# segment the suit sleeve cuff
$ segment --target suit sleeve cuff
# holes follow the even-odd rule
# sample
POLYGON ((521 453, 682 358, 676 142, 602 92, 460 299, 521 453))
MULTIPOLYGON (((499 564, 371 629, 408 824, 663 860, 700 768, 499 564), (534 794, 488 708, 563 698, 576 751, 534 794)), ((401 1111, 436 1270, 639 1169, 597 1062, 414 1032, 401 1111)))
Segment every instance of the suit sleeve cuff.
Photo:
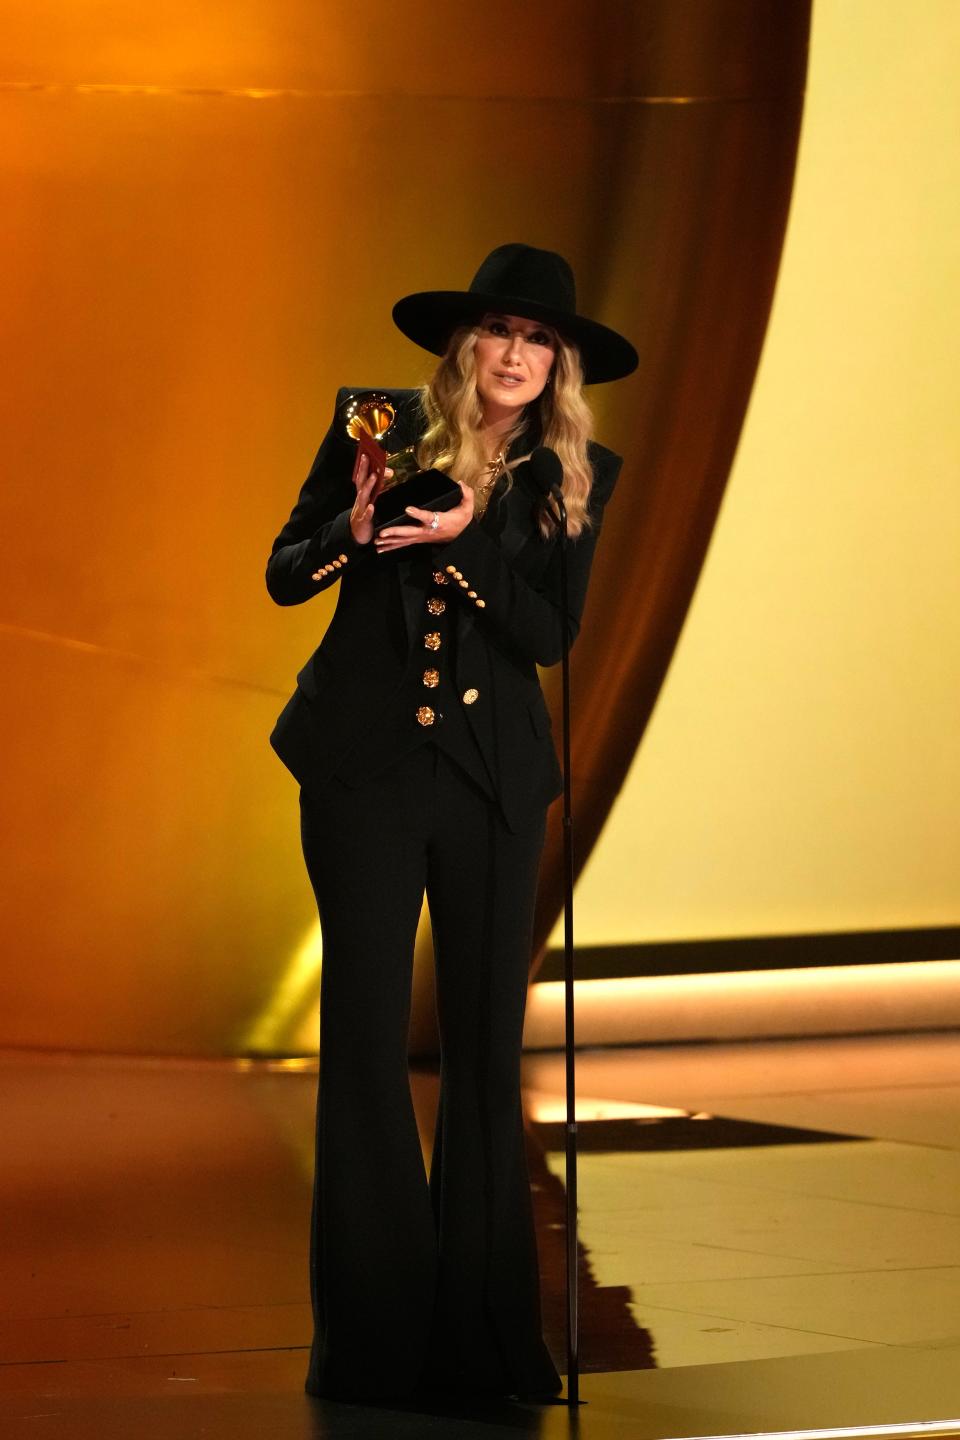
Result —
POLYGON ((345 552, 351 557, 360 549, 365 548, 357 545, 350 524, 350 510, 344 510, 316 531, 308 543, 306 555, 310 561, 323 559, 331 552, 345 552))

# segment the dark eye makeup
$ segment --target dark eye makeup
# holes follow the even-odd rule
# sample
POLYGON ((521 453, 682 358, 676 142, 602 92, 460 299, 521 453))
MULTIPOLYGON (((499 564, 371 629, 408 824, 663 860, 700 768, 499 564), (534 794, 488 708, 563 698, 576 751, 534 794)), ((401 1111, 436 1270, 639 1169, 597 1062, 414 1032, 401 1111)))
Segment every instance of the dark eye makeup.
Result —
MULTIPOLYGON (((507 323, 503 318, 489 317, 483 323, 485 328, 489 333, 499 336, 505 336, 510 332, 507 323)), ((553 345, 554 337, 548 330, 538 329, 529 333, 525 338, 528 342, 540 345, 553 345)))

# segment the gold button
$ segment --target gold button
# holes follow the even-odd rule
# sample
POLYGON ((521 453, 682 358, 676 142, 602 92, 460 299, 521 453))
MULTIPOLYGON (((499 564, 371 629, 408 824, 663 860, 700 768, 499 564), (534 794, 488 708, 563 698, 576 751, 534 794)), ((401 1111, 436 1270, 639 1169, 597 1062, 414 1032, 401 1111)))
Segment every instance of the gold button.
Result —
POLYGON ((434 669, 428 669, 423 672, 423 684, 429 688, 435 688, 439 683, 440 676, 438 670, 434 669))
POLYGON ((447 575, 457 575, 456 567, 452 565, 449 565, 445 567, 447 575))
POLYGON ((441 571, 435 571, 432 576, 434 583, 438 585, 443 585, 448 583, 447 575, 441 571))
POLYGON ((473 590, 468 590, 468 598, 473 599, 477 599, 477 592, 473 590))
POLYGON ((341 553, 338 557, 342 564, 348 563, 348 555, 341 553))
POLYGON ((435 720, 435 712, 431 707, 426 705, 418 708, 416 712, 416 718, 419 724, 423 726, 428 726, 433 724, 435 720))
POLYGON ((479 697, 479 691, 475 688, 470 687, 465 691, 462 698, 465 705, 472 705, 479 697))
POLYGON ((334 559, 331 563, 331 567, 334 569, 342 568, 342 562, 338 559, 334 559))
POLYGON ((447 572, 452 573, 454 578, 458 581, 462 581, 462 574, 459 570, 455 570, 451 572, 447 572))
POLYGON ((312 573, 313 580, 318 581, 323 578, 323 573, 320 571, 312 573))
POLYGON ((441 637, 439 632, 429 632, 424 635, 424 644, 427 649, 433 651, 437 651, 441 646, 441 637))
POLYGON ((446 606, 444 601, 437 597, 430 597, 427 602, 427 607, 429 614, 437 616, 441 615, 445 612, 446 606))
POLYGON ((485 601, 481 599, 477 599, 476 604, 478 608, 485 608, 485 601))
POLYGON ((461 588, 467 589, 469 584, 468 580, 461 579, 458 583, 461 588))

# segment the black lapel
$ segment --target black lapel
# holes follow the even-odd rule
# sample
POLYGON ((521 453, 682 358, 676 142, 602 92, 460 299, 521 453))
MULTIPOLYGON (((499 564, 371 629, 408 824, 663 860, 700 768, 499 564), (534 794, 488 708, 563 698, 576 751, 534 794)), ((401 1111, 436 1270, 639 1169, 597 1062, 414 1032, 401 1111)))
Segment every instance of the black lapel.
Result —
MULTIPOLYGON (((424 596, 423 552, 418 548, 407 555, 400 551, 396 557, 396 573, 410 643, 422 632, 424 596)), ((388 453, 395 453, 417 442, 425 425, 418 390, 386 391, 397 398, 397 416, 382 442, 388 453)))
POLYGON ((426 589, 427 559, 421 546, 416 545, 407 557, 401 552, 397 555, 396 570, 407 629, 409 643, 414 643, 418 635, 422 636, 424 623, 424 610, 426 589))
POLYGON ((529 479, 529 463, 520 464, 513 472, 511 488, 500 501, 505 513, 505 519, 500 538, 500 549, 507 559, 514 559, 526 545, 536 538, 538 531, 538 499, 529 479))

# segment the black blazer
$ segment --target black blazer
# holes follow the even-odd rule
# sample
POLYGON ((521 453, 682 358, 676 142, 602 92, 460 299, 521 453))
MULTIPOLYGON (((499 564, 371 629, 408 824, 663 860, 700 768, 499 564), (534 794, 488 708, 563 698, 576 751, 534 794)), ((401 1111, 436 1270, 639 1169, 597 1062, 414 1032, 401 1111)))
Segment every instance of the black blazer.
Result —
MULTIPOLYGON (((291 514, 273 544, 266 570, 267 591, 278 605, 300 604, 340 581, 336 611, 319 646, 297 675, 297 688, 279 716, 269 742, 300 784, 316 788, 340 770, 355 749, 363 756, 376 746, 378 724, 406 675, 412 647, 422 645, 426 588, 422 544, 378 556, 373 545, 357 546, 349 526, 355 444, 330 425, 291 514)), ((549 718, 536 667, 556 664, 561 657, 561 614, 559 600, 559 549, 555 537, 544 539, 538 525, 540 500, 525 463, 513 470, 513 485, 450 543, 429 548, 434 569, 448 575, 451 623, 457 623, 455 683, 458 697, 469 689, 480 693, 464 710, 495 783, 503 814, 512 830, 523 829, 563 788, 549 718)), ((568 546, 568 628, 571 644, 578 632, 604 507, 612 492, 623 461, 611 451, 591 441, 590 452, 594 476, 589 508, 595 523, 568 546)), ((385 443, 393 452, 418 441, 425 425, 416 390, 386 390, 398 413, 385 443)), ((532 430, 522 436, 515 453, 525 453, 539 438, 532 430)), ((360 390, 340 389, 335 410, 360 390)))

